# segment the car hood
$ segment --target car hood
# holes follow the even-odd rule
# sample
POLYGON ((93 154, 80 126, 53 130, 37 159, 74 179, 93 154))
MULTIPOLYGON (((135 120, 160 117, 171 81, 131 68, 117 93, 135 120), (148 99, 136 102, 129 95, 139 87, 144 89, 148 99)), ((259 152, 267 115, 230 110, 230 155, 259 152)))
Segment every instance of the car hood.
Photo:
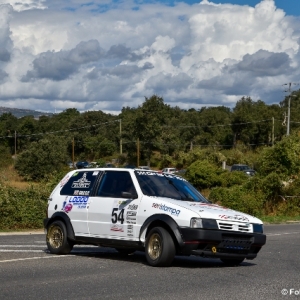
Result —
POLYGON ((253 216, 237 211, 215 204, 195 202, 183 201, 165 198, 159 198, 165 202, 171 203, 195 212, 202 218, 209 219, 214 219, 227 221, 248 222, 246 223, 264 224, 261 220, 253 216))

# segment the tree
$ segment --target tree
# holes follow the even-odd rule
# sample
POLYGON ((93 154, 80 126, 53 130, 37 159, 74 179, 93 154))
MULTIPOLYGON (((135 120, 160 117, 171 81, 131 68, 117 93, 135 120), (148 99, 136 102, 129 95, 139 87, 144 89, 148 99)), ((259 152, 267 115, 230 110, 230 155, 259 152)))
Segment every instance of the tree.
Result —
POLYGON ((271 144, 273 122, 271 118, 280 119, 281 115, 281 110, 279 106, 274 106, 270 109, 263 101, 259 100, 257 102, 253 101, 250 97, 244 97, 237 102, 235 107, 233 110, 233 121, 232 130, 234 134, 234 144, 235 146, 238 140, 247 145, 252 145, 256 147, 262 144, 271 144))
POLYGON ((50 175, 54 173, 62 170, 65 166, 68 159, 67 150, 66 144, 64 140, 59 137, 53 136, 47 136, 49 137, 40 140, 40 141, 31 143, 28 149, 21 153, 17 158, 15 167, 19 174, 24 177, 28 180, 34 180, 39 181, 50 176, 50 175))
POLYGON ((137 110, 137 114, 135 120, 133 132, 134 136, 140 140, 141 146, 141 151, 148 161, 149 165, 151 156, 154 150, 160 147, 158 141, 163 129, 163 126, 167 124, 167 114, 168 106, 164 104, 163 98, 154 95, 149 98, 145 98, 145 102, 137 110))
POLYGON ((300 169, 300 137, 295 134, 283 138, 280 142, 276 143, 274 147, 265 148, 262 152, 258 161, 259 173, 264 176, 266 176, 273 172, 281 176, 282 179, 288 179, 292 176, 298 176, 300 169))

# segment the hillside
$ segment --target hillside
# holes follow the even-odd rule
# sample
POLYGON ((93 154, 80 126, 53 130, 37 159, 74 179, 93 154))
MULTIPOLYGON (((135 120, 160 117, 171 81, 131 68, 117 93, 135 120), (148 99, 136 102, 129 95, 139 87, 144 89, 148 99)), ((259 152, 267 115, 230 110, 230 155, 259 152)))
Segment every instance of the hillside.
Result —
POLYGON ((19 118, 26 116, 33 116, 38 119, 41 116, 49 116, 54 115, 51 113, 41 112, 33 110, 27 109, 11 108, 5 107, 1 107, 0 105, 0 116, 5 113, 10 113, 16 117, 19 118))

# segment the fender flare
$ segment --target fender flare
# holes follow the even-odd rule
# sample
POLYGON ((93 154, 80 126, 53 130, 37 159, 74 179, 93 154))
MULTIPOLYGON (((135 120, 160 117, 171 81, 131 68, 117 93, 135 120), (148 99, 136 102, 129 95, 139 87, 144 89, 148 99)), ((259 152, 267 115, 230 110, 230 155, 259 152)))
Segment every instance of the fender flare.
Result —
POLYGON ((44 225, 45 228, 47 228, 49 224, 56 220, 61 220, 65 223, 67 231, 67 237, 71 240, 75 240, 75 236, 72 224, 71 223, 69 216, 64 212, 55 212, 52 216, 51 218, 47 219, 44 225))
POLYGON ((145 238, 148 227, 154 222, 160 222, 166 224, 171 231, 172 231, 179 246, 181 249, 184 245, 184 242, 178 225, 173 218, 168 215, 164 214, 156 214, 147 218, 141 227, 139 235, 139 237, 140 241, 144 235, 145 238))

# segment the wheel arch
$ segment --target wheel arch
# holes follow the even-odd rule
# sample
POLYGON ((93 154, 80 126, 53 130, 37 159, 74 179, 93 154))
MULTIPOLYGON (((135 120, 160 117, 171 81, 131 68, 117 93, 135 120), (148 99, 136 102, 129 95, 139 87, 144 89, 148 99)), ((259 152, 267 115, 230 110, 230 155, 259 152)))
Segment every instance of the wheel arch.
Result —
POLYGON ((146 219, 140 230, 139 238, 144 244, 146 240, 146 238, 150 230, 155 227, 162 227, 166 229, 170 234, 174 241, 176 248, 180 248, 178 250, 182 248, 184 244, 179 228, 178 224, 175 221, 175 220, 168 215, 162 214, 155 214, 146 219))
POLYGON ((66 226, 67 231, 67 235, 68 239, 73 240, 75 240, 75 236, 73 227, 71 223, 70 219, 66 213, 62 212, 57 212, 53 214, 52 217, 45 222, 44 227, 47 228, 55 221, 63 221, 66 226))

